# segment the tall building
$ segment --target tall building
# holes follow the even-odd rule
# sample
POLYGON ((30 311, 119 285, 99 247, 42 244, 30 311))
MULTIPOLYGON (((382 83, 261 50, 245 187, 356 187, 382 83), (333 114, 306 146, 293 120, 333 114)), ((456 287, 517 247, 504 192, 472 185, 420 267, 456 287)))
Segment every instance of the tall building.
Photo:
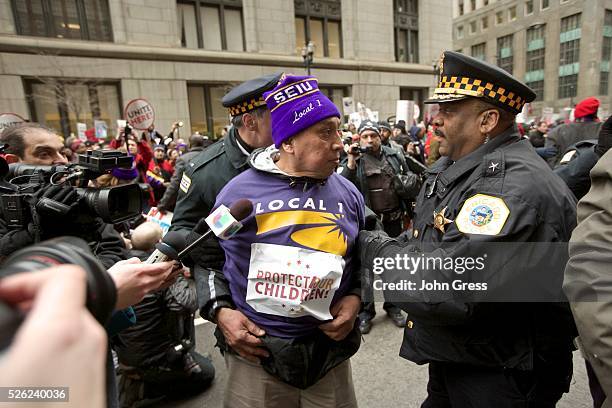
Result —
POLYGON ((92 126, 94 120, 105 120, 112 134, 126 102, 136 98, 146 98, 155 108, 157 129, 165 132, 176 119, 186 123, 182 137, 195 131, 217 136, 228 122, 227 112, 220 104, 221 96, 236 83, 271 72, 305 74, 303 51, 310 40, 313 44, 312 74, 318 76, 321 89, 340 106, 344 96, 351 96, 385 118, 394 114, 396 99, 423 100, 435 82, 433 63, 451 44, 451 11, 443 0, 0 0, 0 112, 12 112, 53 127, 65 134, 76 131, 77 121, 92 126))
POLYGON ((537 98, 527 116, 535 117, 541 115, 544 108, 553 109, 557 113, 589 96, 597 96, 602 103, 599 113, 610 114, 611 84, 609 76, 612 45, 612 0, 453 0, 453 49, 497 65, 525 82, 537 92, 537 98))

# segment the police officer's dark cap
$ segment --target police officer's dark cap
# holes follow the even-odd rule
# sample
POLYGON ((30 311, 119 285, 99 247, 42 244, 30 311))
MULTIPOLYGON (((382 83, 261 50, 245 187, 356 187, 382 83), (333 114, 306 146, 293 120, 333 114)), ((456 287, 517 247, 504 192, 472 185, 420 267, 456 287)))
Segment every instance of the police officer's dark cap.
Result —
POLYGON ((441 103, 462 100, 470 97, 481 98, 487 102, 500 107, 514 114, 520 113, 525 103, 533 101, 536 96, 534 91, 505 71, 495 66, 463 54, 451 51, 444 51, 439 61, 440 79, 432 97, 424 103, 441 103))
POLYGON ((222 105, 229 109, 230 116, 237 116, 252 111, 261 106, 265 106, 266 102, 263 98, 263 93, 272 90, 277 84, 282 76, 282 72, 262 76, 242 83, 230 90, 222 99, 222 105))
POLYGON ((365 131, 370 130, 374 131, 378 134, 380 134, 380 131, 378 123, 373 121, 367 120, 361 122, 358 130, 358 134, 360 134, 365 131))

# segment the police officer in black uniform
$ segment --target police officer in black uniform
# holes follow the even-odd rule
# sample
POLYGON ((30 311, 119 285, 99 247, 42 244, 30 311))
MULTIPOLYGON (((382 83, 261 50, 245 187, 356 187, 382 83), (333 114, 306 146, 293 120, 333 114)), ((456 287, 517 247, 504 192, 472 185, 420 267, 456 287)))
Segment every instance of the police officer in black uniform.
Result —
MULTIPOLYGON (((247 161, 249 155, 254 149, 272 145, 270 114, 262 93, 273 89, 280 79, 281 73, 263 76, 243 83, 234 88, 222 98, 222 105, 228 108, 232 119, 232 126, 227 136, 209 147, 190 162, 184 172, 179 188, 179 193, 171 227, 172 230, 191 230, 197 222, 209 215, 213 207, 218 193, 232 178, 249 168, 247 161)), ((221 271, 225 260, 223 251, 216 240, 207 240, 190 253, 194 262, 193 269, 198 297, 200 315, 208 320, 218 323, 229 342, 240 336, 250 330, 256 331, 257 327, 238 311, 234 310, 228 283, 221 271), (217 320, 217 312, 223 308, 233 313, 229 323, 232 327, 227 326, 217 320)), ((239 344, 231 344, 234 348, 247 353, 239 344)), ((255 347, 259 344, 243 344, 243 347, 255 347)), ((257 343, 252 337, 252 343, 257 343)))
POLYGON ((554 169, 554 173, 561 177, 565 182, 578 200, 588 193, 591 186, 590 171, 598 161, 608 150, 612 144, 612 116, 610 116, 600 128, 598 139, 592 139, 580 141, 569 147, 562 157, 559 163, 554 169))
MULTIPOLYGON (((451 257, 454 262, 490 250, 489 259, 521 261, 525 268, 502 268, 506 274, 499 277, 500 287, 519 287, 529 276, 523 272, 531 266, 530 273, 545 275, 551 289, 561 293, 564 261, 555 269, 550 265, 557 256, 545 251, 523 251, 535 244, 567 242, 575 225, 575 199, 561 180, 555 176, 526 140, 521 140, 515 125, 515 117, 526 103, 536 98, 533 91, 501 69, 459 53, 445 51, 440 62, 440 81, 429 103, 440 103, 440 109, 434 120, 440 139, 440 152, 443 157, 426 173, 426 179, 417 199, 412 238, 405 242, 389 238, 382 232, 360 232, 361 264, 375 268, 377 260, 407 256, 451 257)), ((572 373, 572 341, 576 331, 567 302, 520 303, 484 302, 487 294, 479 295, 474 292, 423 290, 412 290, 404 289, 396 292, 403 302, 400 306, 409 314, 400 355, 418 364, 429 363, 428 396, 422 407, 470 407, 475 408, 506 407, 553 407, 568 389, 572 373)), ((407 271, 392 263, 382 273, 383 281, 396 282, 410 275, 415 282, 424 281, 467 280, 468 276, 434 266, 407 271)), ((488 266, 485 260, 482 276, 495 276, 497 263, 488 266)), ((504 295, 521 297, 520 291, 510 291, 504 295)), ((475 273, 470 276, 474 280, 480 276, 475 273)))

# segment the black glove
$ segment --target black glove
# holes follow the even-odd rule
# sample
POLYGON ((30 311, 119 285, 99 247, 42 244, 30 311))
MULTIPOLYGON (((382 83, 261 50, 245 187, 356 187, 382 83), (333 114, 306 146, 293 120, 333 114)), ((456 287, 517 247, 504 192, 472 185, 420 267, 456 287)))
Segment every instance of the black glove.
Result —
MULTIPOLYGON (((186 266, 191 267, 195 264, 205 268, 220 270, 222 269, 225 262, 225 254, 216 237, 212 236, 205 239, 190 251, 188 257, 182 261, 186 266)), ((191 243, 200 237, 200 234, 192 231, 187 235, 186 242, 191 243)))
POLYGON ((53 216, 64 217, 71 214, 78 207, 79 201, 79 197, 75 189, 71 186, 66 184, 60 185, 49 185, 44 187, 39 191, 38 200, 36 204, 36 209, 41 216, 53 216))
POLYGON ((601 157, 612 147, 612 114, 603 124, 600 129, 598 139, 598 143, 595 149, 596 153, 601 157))
POLYGON ((359 232, 357 250, 358 251, 362 268, 372 269, 373 260, 377 255, 381 248, 385 246, 389 242, 396 241, 391 238, 382 230, 368 231, 363 230, 359 232))

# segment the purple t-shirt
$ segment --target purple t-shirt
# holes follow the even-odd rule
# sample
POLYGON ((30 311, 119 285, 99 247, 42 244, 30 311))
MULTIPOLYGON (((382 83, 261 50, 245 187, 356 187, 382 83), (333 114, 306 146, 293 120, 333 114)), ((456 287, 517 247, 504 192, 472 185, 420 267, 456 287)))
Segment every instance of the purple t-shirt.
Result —
POLYGON ((218 195, 215 208, 222 204, 228 207, 237 200, 245 198, 253 202, 253 212, 242 221, 244 227, 229 240, 219 240, 226 256, 223 272, 229 283, 233 300, 238 309, 270 335, 286 338, 294 338, 309 334, 321 324, 331 319, 328 308, 349 291, 352 274, 356 273, 354 247, 358 233, 364 224, 364 199, 352 183, 335 173, 330 176, 325 184, 308 184, 306 190, 301 182, 291 187, 289 181, 266 172, 250 169, 231 180, 218 195))

